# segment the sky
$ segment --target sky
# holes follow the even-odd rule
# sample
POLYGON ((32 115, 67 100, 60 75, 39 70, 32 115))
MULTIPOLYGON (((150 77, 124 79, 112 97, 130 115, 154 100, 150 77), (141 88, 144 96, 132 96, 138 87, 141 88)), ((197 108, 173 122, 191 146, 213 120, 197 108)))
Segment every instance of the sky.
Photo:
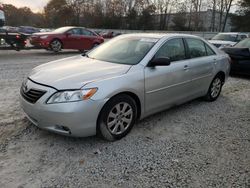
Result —
POLYGON ((42 11, 44 6, 46 5, 49 0, 0 0, 0 3, 7 4, 11 4, 19 8, 19 7, 23 7, 26 6, 30 8, 34 12, 40 12, 42 11))
MULTIPOLYGON (((33 12, 41 12, 46 4, 47 4, 49 0, 0 0, 0 3, 7 4, 11 4, 19 8, 22 7, 26 6, 30 8, 33 12)), ((235 12, 237 7, 235 6, 233 6, 231 10, 231 12, 235 12)))

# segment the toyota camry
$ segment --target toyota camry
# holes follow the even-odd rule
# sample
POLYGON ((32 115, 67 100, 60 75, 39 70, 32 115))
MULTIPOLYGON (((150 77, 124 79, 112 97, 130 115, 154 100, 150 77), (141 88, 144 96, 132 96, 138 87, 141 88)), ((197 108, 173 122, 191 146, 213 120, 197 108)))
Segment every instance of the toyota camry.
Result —
POLYGON ((230 71, 229 56, 199 37, 181 34, 129 34, 117 37, 101 45, 85 54, 55 61, 41 65, 32 70, 28 77, 22 84, 20 94, 20 102, 23 110, 31 122, 36 126, 46 130, 65 135, 80 137, 98 135, 110 141, 120 139, 129 133, 136 121, 163 110, 202 96, 206 101, 214 101, 219 97, 222 87, 226 80, 230 71))

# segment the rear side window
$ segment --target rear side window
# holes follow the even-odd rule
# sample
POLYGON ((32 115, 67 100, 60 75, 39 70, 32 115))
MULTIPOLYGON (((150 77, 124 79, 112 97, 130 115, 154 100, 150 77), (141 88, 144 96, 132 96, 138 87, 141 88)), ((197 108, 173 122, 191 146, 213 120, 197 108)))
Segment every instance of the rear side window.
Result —
POLYGON ((82 33, 83 35, 88 36, 94 36, 94 33, 90 32, 92 31, 84 30, 83 28, 82 33))
POLYGON ((217 54, 210 48, 212 47, 210 47, 206 44, 204 42, 207 53, 207 56, 211 56, 217 54))
POLYGON ((155 57, 166 57, 170 58, 171 61, 177 61, 181 60, 186 59, 185 49, 184 44, 182 39, 172 39, 168 41, 156 52, 155 57))
POLYGON ((81 30, 78 28, 74 28, 76 29, 72 29, 66 33, 69 33, 73 35, 80 35, 81 34, 81 30))
POLYGON ((189 53, 191 58, 196 58, 200 57, 207 56, 207 54, 205 46, 203 41, 198 39, 193 39, 190 38, 186 39, 186 41, 189 49, 189 53))

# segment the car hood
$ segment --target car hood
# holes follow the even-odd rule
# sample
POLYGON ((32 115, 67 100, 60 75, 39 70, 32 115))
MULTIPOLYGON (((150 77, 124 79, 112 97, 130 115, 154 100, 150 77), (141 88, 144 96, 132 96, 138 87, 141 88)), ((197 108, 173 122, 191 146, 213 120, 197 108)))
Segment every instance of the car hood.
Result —
POLYGON ((213 44, 227 45, 231 45, 231 46, 236 44, 236 42, 229 41, 215 40, 211 40, 207 41, 213 44))
POLYGON ((101 61, 81 56, 76 56, 67 58, 51 62, 37 67, 33 69, 29 76, 30 79, 38 83, 50 86, 55 88, 59 90, 70 89, 78 89, 82 87, 88 83, 93 82, 99 80, 117 76, 124 74, 130 69, 131 65, 118 64, 101 61))

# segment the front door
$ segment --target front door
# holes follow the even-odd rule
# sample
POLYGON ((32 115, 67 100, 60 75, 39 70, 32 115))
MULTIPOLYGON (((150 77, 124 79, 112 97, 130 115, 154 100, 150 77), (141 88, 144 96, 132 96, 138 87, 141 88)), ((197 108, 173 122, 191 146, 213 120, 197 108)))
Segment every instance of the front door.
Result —
POLYGON ((181 103, 189 98, 190 94, 190 79, 191 81, 189 66, 189 60, 186 59, 186 52, 182 38, 175 38, 167 41, 155 54, 154 58, 161 57, 168 57, 171 61, 171 65, 167 66, 145 67, 145 107, 146 115, 156 112, 169 107, 173 105, 181 103))

